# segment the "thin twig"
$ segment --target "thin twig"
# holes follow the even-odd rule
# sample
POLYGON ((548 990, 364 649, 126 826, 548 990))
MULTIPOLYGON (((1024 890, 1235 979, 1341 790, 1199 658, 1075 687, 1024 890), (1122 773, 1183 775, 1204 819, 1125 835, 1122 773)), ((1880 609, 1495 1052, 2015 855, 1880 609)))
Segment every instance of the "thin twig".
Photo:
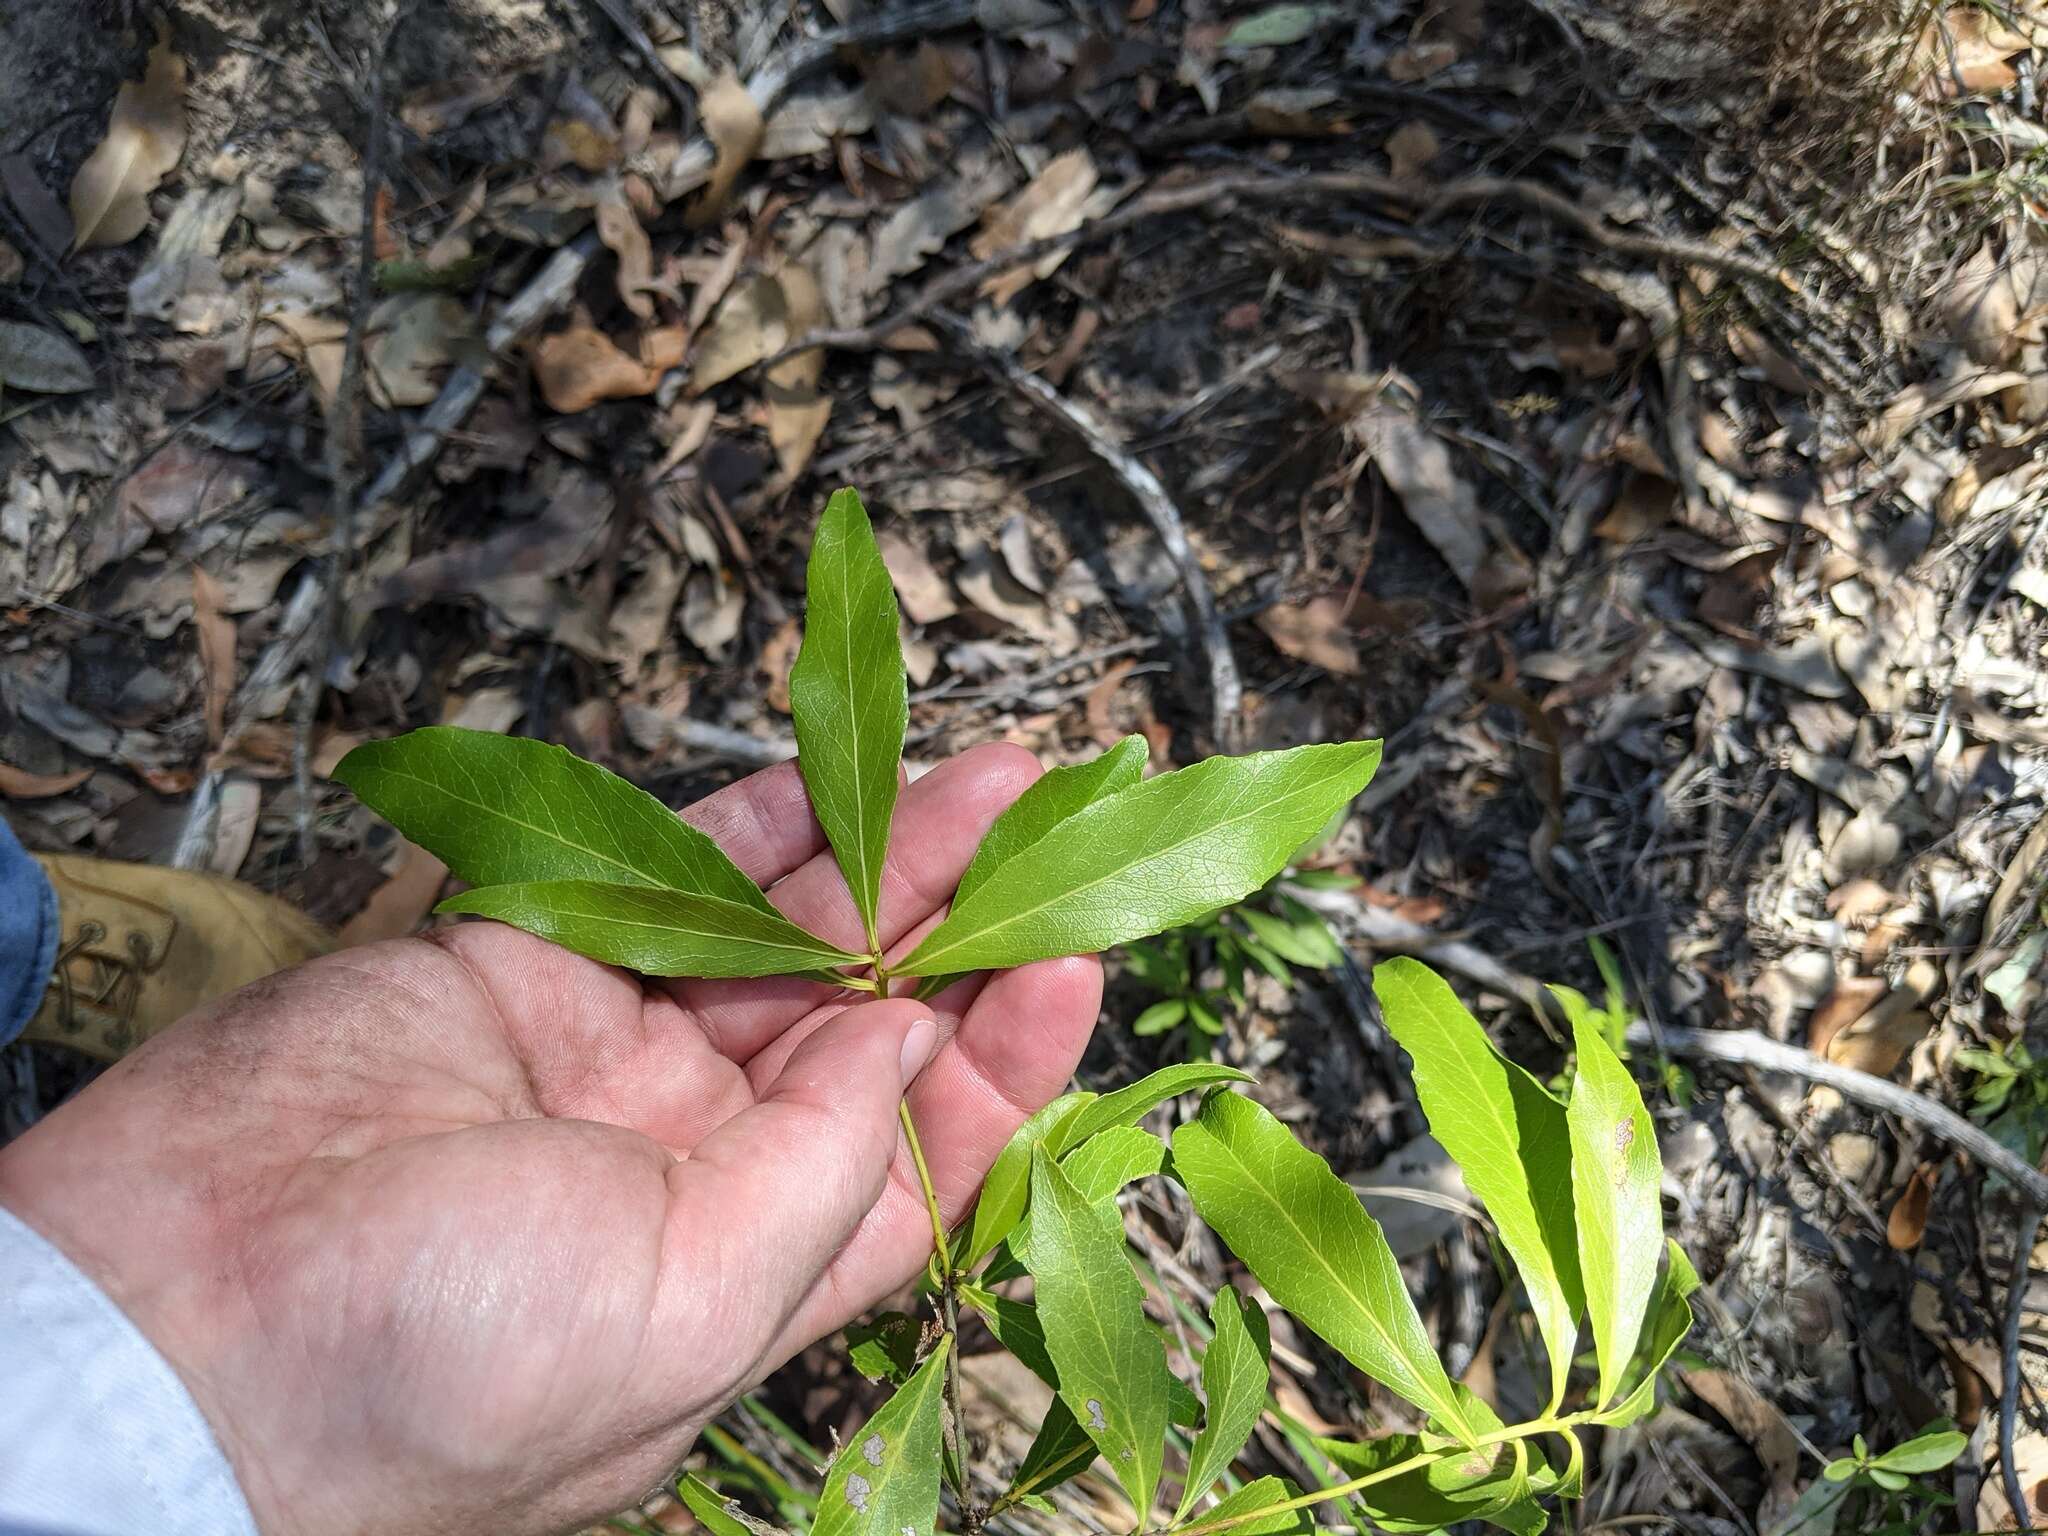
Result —
POLYGON ((1011 355, 992 351, 974 342, 963 324, 949 317, 939 317, 963 353, 1029 403, 1073 433, 1122 484, 1149 519, 1179 571, 1193 606, 1209 671, 1212 735, 1219 746, 1230 751, 1239 737, 1242 684, 1218 607, 1190 543, 1178 508, 1155 472, 1122 447, 1110 430, 1091 410, 1066 396, 1011 355))
MULTIPOLYGON (((1715 1060, 1791 1074, 1827 1086, 1860 1103, 1896 1114, 1928 1130, 2008 1179, 2033 1206, 2048 1208, 2048 1177, 1965 1119, 1926 1096, 1876 1076, 1826 1060, 1801 1047, 1780 1043, 1752 1031, 1704 1030, 1665 1026, 1656 1044, 1668 1054, 1715 1060)), ((1629 1027, 1627 1038, 1630 1044, 1652 1045, 1650 1027, 1639 1021, 1629 1027)))
POLYGON ((2015 1461, 2014 1441, 2021 1373, 2019 1356, 2021 1324, 2030 1269, 2030 1257, 2041 1215, 2041 1207, 2029 1199, 2021 1204, 2003 1325, 2000 1405, 1998 1431, 2002 1482, 2021 1532, 2036 1531, 2031 1502, 2022 1484, 2015 1461))

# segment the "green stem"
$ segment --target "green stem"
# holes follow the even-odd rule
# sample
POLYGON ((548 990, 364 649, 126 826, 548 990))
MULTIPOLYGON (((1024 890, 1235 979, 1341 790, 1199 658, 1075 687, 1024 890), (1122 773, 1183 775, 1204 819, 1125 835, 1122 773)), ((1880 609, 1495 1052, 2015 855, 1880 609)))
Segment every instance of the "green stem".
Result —
POLYGON ((1226 1517, 1171 1528, 1161 1536, 1206 1536, 1275 1515, 1347 1497, 1375 1485, 1482 1448, 1530 1438, 1546 1433, 1562 1433, 1593 1416, 1588 1412, 1561 1417, 1547 1417, 1480 1436, 1471 1442, 1429 1451, 1341 1484, 1226 1517))
POLYGON ((925 1157, 907 1101, 899 1101, 899 1120, 905 1135, 922 1191, 932 1228, 935 1254, 942 1274, 949 1270, 948 1245, 943 1216, 925 1157))

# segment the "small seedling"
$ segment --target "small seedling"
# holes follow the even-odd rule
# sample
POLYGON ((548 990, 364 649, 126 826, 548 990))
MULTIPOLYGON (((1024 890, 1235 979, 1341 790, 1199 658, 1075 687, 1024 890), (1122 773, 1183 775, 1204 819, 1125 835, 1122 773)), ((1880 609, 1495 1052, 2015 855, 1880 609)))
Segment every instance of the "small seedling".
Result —
MULTIPOLYGON (((1224 1034, 1228 1018, 1247 1002, 1246 983, 1254 967, 1285 988, 1295 984, 1294 967, 1322 971, 1340 962, 1341 953, 1324 920, 1309 907, 1270 886, 1253 897, 1150 940, 1137 941, 1121 948, 1125 971, 1161 999, 1145 1008, 1132 1023, 1133 1033, 1140 1036, 1178 1035, 1185 1060, 1211 1060, 1214 1042, 1224 1034)), ((1287 877, 1297 882, 1330 883, 1315 878, 1325 872, 1305 871, 1287 877)), ((1351 878, 1339 875, 1334 880, 1353 885, 1351 878)))
POLYGON ((1922 1476, 1951 1465, 1968 1444, 1968 1436, 1939 1424, 1908 1441, 1874 1454, 1860 1433, 1853 1437, 1851 1455, 1831 1461, 1771 1532, 1769 1536, 1830 1536, 1830 1532, 1853 1531, 1859 1536, 1919 1536, 1942 1511, 1954 1506, 1954 1497, 1922 1476))
POLYGON ((1978 1075, 1969 1092, 1969 1114, 2002 1143, 2037 1164, 2048 1143, 2048 1063, 2035 1059, 2022 1039, 1994 1040, 1988 1048, 1965 1047, 1954 1052, 1954 1063, 1978 1075))
MULTIPOLYGON (((1331 1503, 1379 1529, 1417 1531, 1477 1519, 1532 1536, 1548 1523, 1538 1499, 1580 1494, 1583 1427, 1624 1425, 1653 1410, 1656 1377, 1691 1325, 1692 1265, 1662 1238, 1657 1141, 1637 1087, 1600 1026, 1576 1023, 1577 1073, 1564 1100, 1501 1055, 1444 982, 1417 962, 1396 958, 1374 973, 1389 1028, 1412 1057, 1424 1115, 1488 1211, 1520 1276, 1550 1361, 1546 1410, 1512 1426, 1446 1373, 1380 1227, 1322 1159, 1236 1086, 1247 1075, 1219 1064, 1175 1064, 1114 1093, 1069 1093, 1031 1117, 999 1155, 967 1217, 948 1232, 906 1106, 900 1117, 935 1231, 928 1276, 936 1327, 877 1326, 854 1341, 856 1362, 893 1382, 894 1394, 834 1457, 817 1499, 776 1496, 778 1516, 819 1536, 933 1536, 945 1476, 966 1535, 1102 1460, 1133 1506, 1133 1528, 1194 1536, 1307 1532, 1312 1507, 1331 1503), (1246 1446, 1268 1394, 1267 1318, 1229 1288, 1215 1297, 1197 1394, 1175 1374, 1126 1245, 1116 1196, 1135 1180, 1172 1178, 1275 1304, 1421 1413, 1420 1434, 1314 1442, 1333 1478, 1305 1492, 1264 1476, 1203 1507, 1246 1446), (961 1452, 957 1326, 962 1304, 1057 1395, 1031 1449, 984 1502, 961 1452), (1169 1139, 1139 1128, 1154 1107, 1192 1091, 1206 1096, 1169 1139), (1169 1425, 1195 1432, 1184 1471, 1166 1464, 1169 1425), (1594 1380, 1572 1379, 1580 1328, 1591 1331, 1594 1380), (997 1287, 1028 1270, 1034 1294, 1019 1300, 997 1287), (1561 1469, 1542 1450, 1553 1436, 1568 1448, 1561 1469)), ((1044 776, 996 819, 960 880, 947 916, 905 954, 884 948, 877 913, 908 710, 896 601, 860 499, 848 489, 831 498, 811 550, 806 636, 790 681, 801 773, 864 930, 858 950, 798 927, 710 840, 642 791, 555 746, 440 727, 355 749, 337 777, 473 887, 441 908, 496 917, 599 960, 666 977, 804 976, 853 993, 885 994, 902 978, 929 994, 961 974, 1125 945, 1204 918, 1257 892, 1365 786, 1379 760, 1378 742, 1345 742, 1210 760, 1147 779, 1143 738, 1044 776)), ((677 1493, 717 1536, 745 1536, 755 1526, 701 1483, 685 1478, 677 1493)))

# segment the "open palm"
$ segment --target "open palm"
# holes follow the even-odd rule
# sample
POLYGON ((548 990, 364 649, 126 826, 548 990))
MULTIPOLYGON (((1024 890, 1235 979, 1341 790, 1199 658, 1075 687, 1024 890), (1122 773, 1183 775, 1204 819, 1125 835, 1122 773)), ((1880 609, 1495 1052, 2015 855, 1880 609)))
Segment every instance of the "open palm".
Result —
MULTIPOLYGON (((266 1533, 548 1531, 602 1515, 659 1482, 707 1418, 782 1361, 908 1281, 930 1252, 930 1223, 895 1118, 905 1086, 948 1221, 959 1218, 1007 1137, 1068 1080, 1096 1017, 1101 972, 1093 959, 1049 961, 957 985, 930 1003, 867 1002, 801 980, 649 982, 493 923, 336 954, 244 989, 153 1040, 0 1156, 0 1198, 106 1287, 180 1372, 218 1432, 266 1533)), ((881 895, 881 937, 898 948, 935 919, 990 822, 1039 772, 1026 752, 988 746, 941 765, 902 794, 881 895)), ((791 764, 758 774, 686 811, 791 918, 838 943, 862 948, 861 925, 791 764)))

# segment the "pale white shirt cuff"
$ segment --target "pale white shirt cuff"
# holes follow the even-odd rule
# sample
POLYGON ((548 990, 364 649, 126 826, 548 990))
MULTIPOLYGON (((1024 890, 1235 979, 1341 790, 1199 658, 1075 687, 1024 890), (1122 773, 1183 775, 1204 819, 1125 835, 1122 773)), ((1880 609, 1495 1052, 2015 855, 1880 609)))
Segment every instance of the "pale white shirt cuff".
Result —
POLYGON ((175 1372, 114 1303, 68 1259, 5 1209, 0 1209, 0 1536, 258 1536, 251 1513, 211 1429, 175 1372))

